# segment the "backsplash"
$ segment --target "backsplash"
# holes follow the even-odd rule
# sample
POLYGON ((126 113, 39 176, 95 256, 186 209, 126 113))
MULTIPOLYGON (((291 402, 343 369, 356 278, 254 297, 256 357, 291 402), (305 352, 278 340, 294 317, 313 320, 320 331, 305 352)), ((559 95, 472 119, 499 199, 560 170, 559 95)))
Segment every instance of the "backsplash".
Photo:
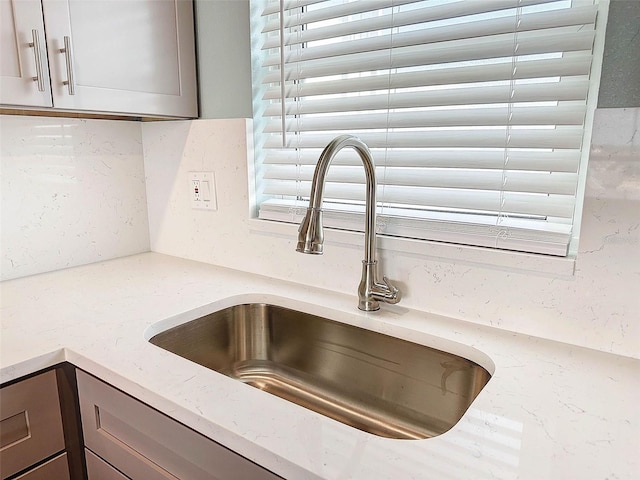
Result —
MULTIPOLYGON (((400 306, 415 308, 519 332, 629 356, 640 358, 640 324, 637 320, 638 301, 636 285, 640 283, 640 251, 639 247, 640 205, 640 109, 597 110, 587 184, 580 247, 573 275, 529 270, 509 266, 447 260, 434 254, 429 256, 386 250, 379 252, 385 273, 404 287, 404 297, 400 306)), ((362 249, 351 244, 327 244, 323 257, 300 255, 295 252, 295 236, 264 232, 250 217, 246 159, 251 155, 251 129, 248 120, 236 119, 153 123, 142 124, 151 250, 336 291, 353 292, 354 300, 360 276, 362 249), (215 212, 192 210, 188 201, 189 171, 215 171, 218 208, 215 212)), ((326 232, 327 242, 331 241, 331 232, 326 232)))
POLYGON ((0 120, 1 200, 1 250, 0 279, 5 280, 148 251, 149 239, 140 126, 139 122, 36 117, 2 115, 0 120))
MULTIPOLYGON (((12 116, 0 116, 1 192, 1 279, 5 280, 151 250, 336 291, 352 292, 355 301, 363 248, 334 241, 328 230, 325 253, 322 257, 296 254, 295 236, 257 228, 250 216, 247 158, 251 155, 251 123, 245 119, 162 122, 141 124, 137 122, 12 116), (218 209, 212 212, 190 209, 188 171, 215 171, 218 209)), ((426 256, 382 248, 380 255, 385 273, 403 287, 404 298, 396 311, 402 316, 402 307, 410 307, 514 331, 640 358, 640 322, 636 321, 639 304, 636 287, 640 282, 640 108, 597 110, 595 121, 579 251, 573 276, 565 268, 551 269, 519 268, 516 259, 512 264, 459 260, 442 257, 437 244, 426 256)), ((549 259, 541 256, 540 264, 549 264, 549 259)))

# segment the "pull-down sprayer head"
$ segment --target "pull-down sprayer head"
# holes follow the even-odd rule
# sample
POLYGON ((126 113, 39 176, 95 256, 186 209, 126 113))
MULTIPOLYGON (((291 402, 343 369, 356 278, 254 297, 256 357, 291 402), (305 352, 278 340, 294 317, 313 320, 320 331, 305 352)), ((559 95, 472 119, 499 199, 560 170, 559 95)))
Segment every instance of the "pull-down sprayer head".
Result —
POLYGON ((298 241, 296 249, 298 252, 310 254, 323 254, 323 242, 324 238, 323 233, 322 214, 322 210, 318 208, 309 207, 303 220, 299 228, 298 241))

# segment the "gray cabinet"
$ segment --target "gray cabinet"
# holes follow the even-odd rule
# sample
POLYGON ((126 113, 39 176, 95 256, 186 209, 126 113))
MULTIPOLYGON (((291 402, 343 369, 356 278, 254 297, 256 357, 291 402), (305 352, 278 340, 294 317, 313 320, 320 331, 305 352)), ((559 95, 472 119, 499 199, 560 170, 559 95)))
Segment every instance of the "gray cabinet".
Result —
POLYGON ((197 100, 193 7, 192 0, 92 0, 0 0, 1 70, 0 102, 3 106, 52 107, 61 110, 131 114, 144 116, 197 117, 197 100))
POLYGON ((65 443, 59 396, 55 370, 46 372, 2 388, 0 392, 0 451, 1 475, 3 480, 20 472, 25 472, 17 478, 33 480, 50 478, 69 479, 69 472, 65 449, 65 443), (40 463, 55 455, 57 456, 44 463, 40 463))
POLYGON ((106 462, 89 450, 85 448, 85 454, 88 478, 92 480, 131 480, 106 462))
POLYGON ((83 432, 87 455, 87 464, 90 480, 105 480, 129 478, 133 480, 165 480, 169 479, 210 480, 260 480, 275 479, 279 477, 146 405, 82 371, 77 371, 77 379, 83 432))
POLYGON ((61 480, 69 478, 69 473, 67 453, 65 452, 52 459, 45 462, 14 478, 13 480, 61 480))

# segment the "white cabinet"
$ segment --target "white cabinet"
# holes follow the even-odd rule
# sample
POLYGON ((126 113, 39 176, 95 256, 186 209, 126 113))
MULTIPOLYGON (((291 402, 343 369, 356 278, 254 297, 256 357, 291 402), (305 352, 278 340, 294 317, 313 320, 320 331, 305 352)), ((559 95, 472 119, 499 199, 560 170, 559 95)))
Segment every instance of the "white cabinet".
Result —
POLYGON ((53 107, 47 61, 45 33, 40 0, 0 0, 0 103, 36 107, 53 107))
POLYGON ((0 101, 3 105, 52 106, 56 109, 91 112, 105 112, 153 116, 197 117, 193 6, 191 0, 40 0, 0 0, 2 11, 2 86, 0 101), (33 42, 34 31, 40 32, 42 75, 45 92, 38 92, 38 82, 33 79, 37 62, 33 42), (43 48, 46 31, 46 54, 43 48), (28 91, 30 96, 19 94, 28 91))
POLYGON ((54 106, 65 109, 97 111, 126 112, 149 115, 168 115, 184 117, 197 116, 195 77, 194 31, 192 2, 182 0, 127 0, 123 1, 103 0, 42 0, 44 14, 54 106))
POLYGON ((222 446, 93 377, 77 370, 77 382, 89 480, 246 480, 275 480, 279 477, 222 446))

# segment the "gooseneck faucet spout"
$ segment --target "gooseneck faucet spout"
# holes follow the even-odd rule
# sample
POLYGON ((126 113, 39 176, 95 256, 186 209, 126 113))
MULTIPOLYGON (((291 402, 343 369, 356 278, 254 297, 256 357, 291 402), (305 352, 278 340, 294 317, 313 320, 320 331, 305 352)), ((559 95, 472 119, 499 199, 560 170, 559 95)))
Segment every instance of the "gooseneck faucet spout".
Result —
POLYGON ((392 304, 398 303, 401 296, 399 290, 395 287, 384 276, 382 282, 378 282, 377 271, 376 248, 376 189, 375 168, 371 153, 367 145, 358 138, 352 135, 343 135, 337 137, 326 146, 319 159, 313 177, 309 207, 299 229, 298 241, 296 250, 303 253, 314 254, 323 254, 322 202, 326 174, 332 160, 339 151, 346 147, 351 147, 357 152, 364 165, 366 182, 365 246, 362 274, 362 278, 358 289, 359 301, 358 309, 366 311, 373 311, 378 310, 380 301, 392 304))

